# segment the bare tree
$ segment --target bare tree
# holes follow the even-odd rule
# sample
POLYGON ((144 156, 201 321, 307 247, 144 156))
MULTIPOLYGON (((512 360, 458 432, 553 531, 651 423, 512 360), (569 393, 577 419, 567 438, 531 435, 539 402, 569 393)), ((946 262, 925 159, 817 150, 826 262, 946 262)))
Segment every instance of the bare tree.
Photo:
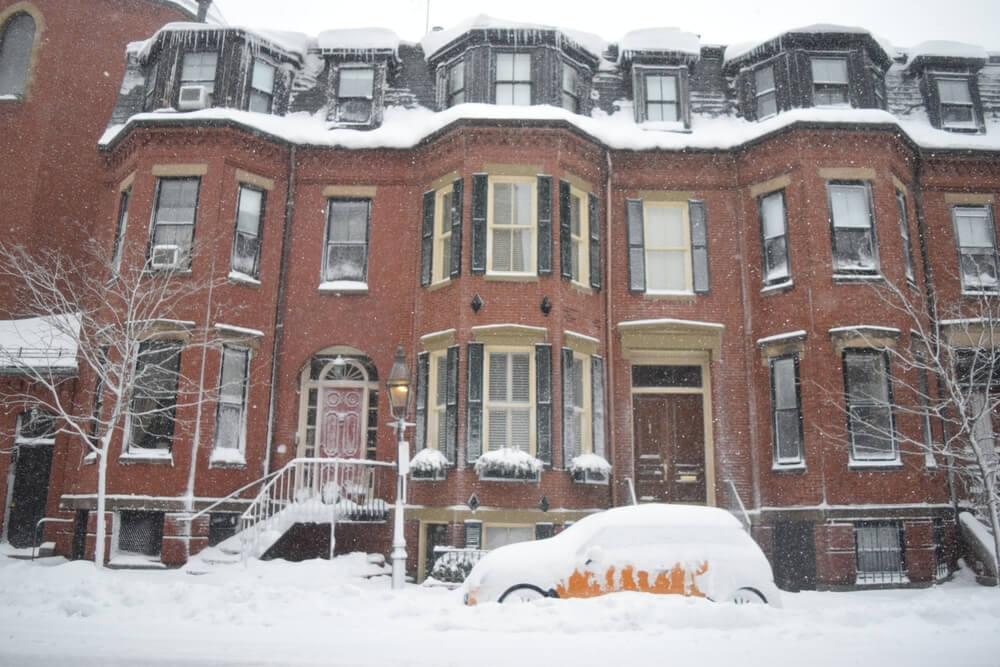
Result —
POLYGON ((50 250, 32 251, 18 244, 0 244, 0 277, 16 285, 11 317, 36 318, 48 328, 48 343, 59 346, 74 342, 78 376, 89 390, 90 404, 79 404, 89 393, 63 391, 68 376, 53 371, 52 351, 39 350, 32 357, 11 345, 0 347, 0 362, 29 379, 29 387, 12 383, 0 389, 0 398, 11 404, 37 408, 35 414, 51 413, 60 431, 85 447, 97 466, 97 524, 95 564, 101 569, 105 558, 107 461, 116 432, 122 432, 123 447, 147 456, 168 455, 175 428, 177 410, 212 398, 204 386, 203 370, 196 379, 183 376, 179 364, 182 339, 185 351, 212 343, 205 327, 196 327, 191 315, 193 304, 211 304, 212 281, 177 275, 177 269, 149 269, 145 247, 107 247, 93 241, 86 243, 76 258, 50 250))
MULTIPOLYGON (((870 419, 864 411, 845 407, 852 431, 844 439, 852 447, 857 447, 860 439, 897 443, 901 451, 924 455, 928 465, 941 467, 960 483, 965 492, 965 500, 988 522, 993 532, 993 570, 1000 573, 1000 443, 994 433, 994 415, 1000 416, 1000 297, 986 293, 952 306, 940 306, 934 298, 890 283, 875 287, 882 308, 901 317, 910 327, 910 344, 888 345, 872 336, 865 343, 886 353, 892 365, 893 396, 891 406, 885 396, 861 396, 866 405, 884 404, 884 415, 907 416, 924 426, 917 431, 897 428, 894 418, 870 419)), ((868 337, 862 326, 856 333, 868 337)))

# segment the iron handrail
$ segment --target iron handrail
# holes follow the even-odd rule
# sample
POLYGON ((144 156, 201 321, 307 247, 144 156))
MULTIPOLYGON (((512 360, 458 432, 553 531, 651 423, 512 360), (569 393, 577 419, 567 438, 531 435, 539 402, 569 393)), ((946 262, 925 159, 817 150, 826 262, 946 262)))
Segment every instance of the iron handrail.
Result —
POLYGON ((281 473, 281 468, 253 481, 243 486, 192 515, 178 518, 179 521, 192 521, 224 503, 233 499, 241 493, 255 485, 262 483, 281 473))
POLYGON ((49 517, 44 517, 37 522, 34 529, 31 560, 35 560, 37 546, 39 541, 39 530, 44 523, 72 523, 76 520, 72 519, 49 517))

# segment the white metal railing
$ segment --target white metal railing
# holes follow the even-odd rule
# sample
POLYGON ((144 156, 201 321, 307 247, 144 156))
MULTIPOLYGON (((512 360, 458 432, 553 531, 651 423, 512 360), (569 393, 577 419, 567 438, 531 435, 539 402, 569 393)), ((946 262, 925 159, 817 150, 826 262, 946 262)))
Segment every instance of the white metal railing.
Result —
POLYGON ((751 532, 751 520, 734 482, 730 479, 726 479, 725 483, 729 490, 729 505, 728 510, 740 520, 745 530, 749 533, 751 532))
POLYGON ((433 550, 434 560, 429 576, 437 582, 454 587, 462 583, 476 563, 486 554, 486 550, 468 547, 464 548, 445 546, 435 546, 433 550))
POLYGON ((260 557, 295 523, 330 523, 330 555, 333 555, 335 526, 336 522, 387 522, 396 480, 395 463, 359 459, 323 458, 297 458, 285 465, 261 490, 240 519, 240 534, 243 559, 260 557))
POLYGON ((633 481, 631 477, 625 477, 626 486, 628 493, 628 498, 631 505, 637 505, 638 503, 636 496, 634 485, 633 481))

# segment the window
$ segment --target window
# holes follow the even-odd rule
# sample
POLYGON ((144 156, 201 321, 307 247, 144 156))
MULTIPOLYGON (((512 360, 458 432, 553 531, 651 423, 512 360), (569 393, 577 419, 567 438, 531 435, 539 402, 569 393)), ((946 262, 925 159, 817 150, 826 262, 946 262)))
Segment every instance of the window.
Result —
POLYGON ((758 120, 767 118, 777 113, 777 94, 773 64, 759 68, 754 72, 756 117, 758 120))
POLYGON ((210 106, 214 95, 217 60, 218 56, 216 52, 193 52, 184 55, 181 79, 181 86, 202 86, 206 91, 210 106))
POLYGON ((658 294, 708 293, 709 280, 705 202, 693 200, 686 202, 630 199, 626 203, 629 252, 629 278, 631 291, 658 294))
POLYGON ((118 222, 116 228, 113 246, 111 268, 112 277, 118 276, 120 269, 124 243, 124 236, 126 231, 131 194, 131 188, 127 188, 121 192, 120 198, 118 222))
POLYGON ((230 345, 223 345, 218 395, 214 446, 216 450, 234 450, 240 452, 244 452, 246 436, 246 411, 250 353, 248 349, 230 345))
POLYGON ((791 279, 788 251, 786 212, 784 191, 780 190, 759 197, 758 202, 761 229, 762 249, 762 276, 764 285, 769 286, 787 282, 791 279))
POLYGON ((593 453, 592 438, 592 406, 591 359, 568 348, 563 348, 563 418, 564 464, 568 466, 571 460, 579 455, 593 453))
POLYGON ((530 541, 534 539, 534 526, 528 525, 509 526, 495 525, 486 525, 484 532, 484 540, 483 549, 490 550, 513 543, 530 541))
POLYGON ((338 102, 338 121, 349 123, 368 123, 372 117, 374 93, 375 70, 370 67, 348 67, 339 69, 339 76, 337 92, 338 102))
POLYGON ((970 86, 970 79, 964 78, 936 78, 936 82, 939 101, 939 111, 942 128, 949 129, 974 130, 978 129, 978 122, 970 86))
POLYGON ((130 450, 137 450, 170 452, 174 433, 181 345, 177 340, 147 340, 140 343, 136 360, 130 420, 130 450))
POLYGON ((893 521, 861 522, 855 526, 857 584, 891 584, 908 583, 905 560, 905 541, 902 523, 893 521))
POLYGON ((367 279, 368 236, 369 230, 371 203, 370 199, 329 199, 328 204, 323 273, 323 282, 346 281, 365 283, 367 279))
POLYGON ((259 265, 261 226, 264 211, 265 199, 265 191, 245 184, 239 185, 236 227, 232 252, 231 271, 256 279, 259 274, 259 265))
POLYGON ((810 58, 813 84, 813 106, 840 106, 849 105, 847 60, 843 58, 831 57, 814 57, 810 58))
POLYGON ((897 190, 896 195, 904 257, 904 267, 906 280, 911 283, 915 283, 914 259, 913 258, 912 246, 909 233, 905 196, 901 191, 897 190))
POLYGON ((163 536, 164 512, 122 510, 119 514, 117 548, 119 552, 155 557, 160 555, 163 536))
POLYGON ((484 409, 487 450, 496 450, 505 447, 519 449, 534 456, 534 360, 530 350, 510 350, 489 348, 486 352, 485 379, 486 392, 484 409))
POLYGON ((254 60, 248 108, 250 112, 271 113, 273 105, 273 96, 275 77, 275 67, 260 60, 254 60))
POLYGON ((143 92, 143 109, 148 111, 156 108, 155 98, 158 68, 158 62, 153 62, 148 68, 145 76, 143 92))
POLYGON ((447 76, 447 95, 446 106, 451 107, 465 102, 465 64, 464 60, 460 60, 448 67, 447 76))
POLYGON ((588 201, 587 195, 564 181, 560 181, 560 224, 562 276, 575 283, 586 285, 590 280, 590 239, 588 201))
POLYGON ((562 107, 574 113, 579 113, 580 109, 579 92, 579 74, 576 69, 567 63, 563 63, 562 68, 562 97, 561 99, 562 107))
POLYGON ((36 30, 35 19, 26 12, 17 12, 7 21, 0 33, 0 97, 8 96, 22 97, 26 90, 36 30))
POLYGON ((998 272, 994 225, 990 207, 985 205, 977 206, 952 206, 951 210, 957 241, 962 290, 966 292, 995 292, 998 288, 998 272))
POLYGON ((672 122, 680 120, 678 87, 677 76, 668 74, 645 74, 645 121, 665 121, 672 122))
POLYGON ((53 444, 55 440, 55 436, 58 430, 56 415, 36 408, 19 413, 17 418, 15 440, 15 445, 53 444))
POLYGON ((495 104, 502 105, 517 105, 524 106, 532 104, 531 53, 496 53, 495 104))
POLYGON ((873 463, 898 462, 892 410, 892 399, 887 352, 869 349, 844 349, 843 360, 850 445, 850 458, 852 463, 873 463))
POLYGON ((497 176, 489 179, 489 196, 488 273, 524 274, 534 273, 536 269, 535 221, 537 212, 535 197, 536 181, 531 179, 497 176))
POLYGON ((423 213, 421 237, 421 285, 426 286, 435 283, 442 283, 459 274, 461 267, 463 196, 463 181, 460 177, 445 187, 423 193, 423 213))
POLYGON ((455 464, 457 433, 458 373, 458 346, 418 354, 416 435, 416 447, 418 451, 426 447, 438 450, 444 455, 449 464, 455 464))
POLYGON ((191 255, 200 181, 196 176, 192 178, 160 178, 157 184, 156 202, 154 206, 152 238, 150 257, 150 265, 152 269, 174 269, 190 267, 191 255))
POLYGON ((772 418, 772 431, 775 466, 798 465, 803 463, 803 438, 798 355, 789 355, 770 359, 772 418))
POLYGON ((879 269, 872 211, 870 186, 866 183, 840 182, 830 182, 827 186, 833 238, 833 269, 835 274, 877 274, 879 269))
POLYGON ((436 195, 435 221, 434 226, 433 277, 434 282, 446 280, 451 277, 452 257, 452 251, 453 207, 455 203, 455 192, 451 186, 438 191, 436 195))

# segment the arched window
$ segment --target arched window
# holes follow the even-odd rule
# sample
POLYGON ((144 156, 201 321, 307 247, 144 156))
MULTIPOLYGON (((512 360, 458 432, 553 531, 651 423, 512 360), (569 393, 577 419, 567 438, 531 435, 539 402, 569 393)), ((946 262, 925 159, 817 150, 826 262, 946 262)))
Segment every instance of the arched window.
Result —
POLYGON ((0 35, 0 96, 23 96, 26 88, 29 67, 36 30, 35 19, 26 12, 20 12, 13 15, 5 24, 0 35))

